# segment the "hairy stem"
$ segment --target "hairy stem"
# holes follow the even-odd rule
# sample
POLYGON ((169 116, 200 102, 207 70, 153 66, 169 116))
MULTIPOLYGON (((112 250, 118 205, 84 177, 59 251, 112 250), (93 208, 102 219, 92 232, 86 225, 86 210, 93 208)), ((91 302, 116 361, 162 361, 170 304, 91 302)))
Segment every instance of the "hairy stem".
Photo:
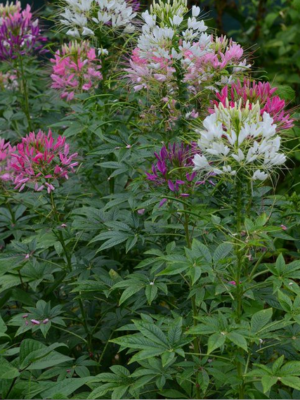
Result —
POLYGON ((21 83, 22 92, 23 98, 23 110, 25 114, 28 125, 28 128, 30 132, 32 129, 32 124, 30 114, 29 97, 29 93, 26 79, 25 74, 24 68, 22 55, 21 54, 18 60, 19 60, 20 72, 20 76, 19 76, 21 83))

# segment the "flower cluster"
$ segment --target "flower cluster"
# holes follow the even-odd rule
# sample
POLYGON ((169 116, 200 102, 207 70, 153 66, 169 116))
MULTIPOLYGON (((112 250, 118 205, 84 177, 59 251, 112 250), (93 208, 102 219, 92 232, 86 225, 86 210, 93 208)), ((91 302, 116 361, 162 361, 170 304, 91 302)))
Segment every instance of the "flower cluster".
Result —
POLYGON ((67 32, 68 35, 78 38, 82 36, 93 36, 104 27, 111 28, 113 31, 123 33, 130 33, 134 31, 134 26, 132 22, 136 15, 136 11, 139 7, 138 0, 65 0, 65 4, 62 9, 63 11, 60 16, 61 23, 70 29, 67 32))
POLYGON ((196 182, 195 180, 197 173, 192 171, 193 163, 193 156, 198 153, 195 142, 191 145, 187 145, 183 143, 177 144, 176 143, 167 147, 163 146, 159 153, 154 153, 157 161, 153 164, 151 173, 146 173, 147 179, 151 181, 156 186, 164 186, 164 187, 180 196, 185 197, 189 196, 192 191, 194 186, 204 182, 196 182))
POLYGON ((84 41, 79 44, 75 42, 72 42, 67 45, 63 45, 61 50, 58 50, 55 54, 55 58, 50 60, 53 64, 53 72, 51 76, 53 82, 51 87, 60 91, 61 93, 61 98, 66 98, 68 102, 74 98, 75 93, 81 93, 96 87, 102 78, 100 71, 101 67, 99 61, 96 57, 95 49, 91 47, 88 42, 84 41))
POLYGON ((12 2, 7 1, 6 4, 0 4, 0 18, 14 13, 21 10, 21 3, 20 1, 12 2))
POLYGON ((277 126, 270 114, 264 111, 261 116, 261 107, 258 101, 254 106, 248 102, 243 107, 242 100, 230 105, 228 97, 225 102, 225 107, 221 102, 215 107, 214 112, 210 116, 206 117, 203 123, 204 129, 196 131, 201 135, 198 144, 203 154, 196 154, 193 160, 194 166, 194 171, 199 170, 207 173, 235 175, 241 171, 249 176, 254 180, 265 180, 273 169, 285 163, 286 159, 285 155, 279 152, 281 145, 281 138, 276 132, 277 126))
MULTIPOLYGON (((265 112, 269 113, 280 130, 290 129, 295 121, 291 118, 289 113, 285 111, 285 101, 278 96, 273 94, 276 92, 277 88, 272 88, 269 82, 252 82, 248 79, 244 79, 243 85, 239 80, 231 85, 231 87, 226 86, 218 93, 216 95, 219 101, 214 101, 214 105, 218 105, 220 101, 225 108, 227 105, 227 98, 229 101, 229 106, 233 108, 236 101, 242 100, 242 105, 245 106, 248 100, 250 103, 250 107, 258 101, 261 107, 261 116, 265 112)), ((214 113, 214 110, 210 111, 214 113)))
POLYGON ((55 189, 54 185, 54 180, 61 179, 68 179, 68 172, 74 172, 74 168, 79 163, 72 160, 77 157, 77 153, 69 155, 69 145, 65 142, 65 138, 60 136, 55 140, 52 135, 52 133, 49 129, 48 135, 41 131, 36 134, 33 132, 28 135, 16 146, 16 150, 12 154, 11 169, 14 175, 14 179, 15 189, 23 190, 26 185, 34 184, 34 190, 40 191, 47 187, 48 194, 55 189))
POLYGON ((11 156, 12 154, 15 150, 16 149, 9 144, 11 143, 5 143, 4 139, 0 138, 0 181, 11 181, 13 178, 11 171, 11 160, 12 160, 11 156))
POLYGON ((41 32, 38 19, 33 20, 30 5, 27 5, 25 10, 21 10, 20 2, 17 1, 15 5, 7 3, 4 7, 0 8, 0 59, 4 60, 16 58, 32 52, 41 50, 43 46, 43 42, 47 39, 41 35, 41 32))
POLYGON ((202 89, 218 90, 218 86, 233 82, 233 75, 248 66, 244 57, 244 52, 240 45, 223 37, 216 38, 206 33, 207 28, 203 20, 199 20, 200 7, 192 6, 192 16, 185 18, 188 11, 185 0, 176 0, 172 4, 168 3, 164 4, 162 0, 157 0, 151 8, 150 13, 147 11, 142 14, 145 23, 142 29, 142 33, 138 40, 137 47, 133 52, 130 61, 130 68, 126 69, 127 75, 136 92, 143 89, 151 90, 160 86, 169 97, 180 91, 182 84, 187 85, 187 91, 192 93, 192 97, 202 89))

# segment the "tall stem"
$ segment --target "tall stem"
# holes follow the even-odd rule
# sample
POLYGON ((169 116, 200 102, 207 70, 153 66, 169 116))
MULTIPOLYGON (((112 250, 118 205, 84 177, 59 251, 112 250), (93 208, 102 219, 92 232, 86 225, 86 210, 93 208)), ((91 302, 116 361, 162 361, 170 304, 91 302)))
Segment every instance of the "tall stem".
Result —
MULTIPOLYGON (((86 331, 89 347, 89 351, 93 353, 92 339, 92 335, 91 335, 88 327, 86 314, 84 308, 83 303, 80 297, 78 299, 78 303, 82 317, 84 330, 86 331)), ((61 244, 63 250, 66 258, 68 270, 72 273, 72 263, 71 256, 68 250, 61 230, 58 230, 57 233, 58 239, 61 244)), ((50 197, 52 208, 56 222, 59 224, 60 222, 58 213, 54 199, 53 193, 51 191, 50 196, 50 197)))
POLYGON ((20 76, 22 91, 24 108, 23 110, 25 114, 27 120, 29 132, 30 131, 32 130, 32 124, 30 116, 29 96, 28 88, 24 70, 22 54, 19 57, 19 63, 21 76, 20 76))
MULTIPOLYGON (((186 211, 186 204, 184 204, 184 228, 185 232, 186 244, 188 248, 191 248, 191 240, 189 230, 189 215, 186 211)), ((197 322, 196 318, 198 314, 197 309, 196 302, 194 294, 191 298, 192 309, 193 315, 193 325, 196 326, 197 322)), ((200 338, 201 337, 196 337, 193 342, 194 348, 194 353, 197 354, 201 353, 200 338)), ((197 399, 201 398, 200 394, 200 390, 198 382, 198 370, 195 375, 196 375, 196 393, 197 399)), ((190 282, 191 289, 193 285, 192 278, 190 282)))
MULTIPOLYGON (((243 256, 241 248, 242 236, 241 238, 242 218, 243 207, 242 194, 243 185, 239 175, 236 178, 236 237, 235 244, 236 266, 236 303, 237 301, 236 310, 236 321, 238 324, 241 320, 242 314, 242 305, 243 289, 241 283, 241 278, 243 270, 243 256)), ((238 376, 242 383, 240 384, 239 389, 239 399, 244 399, 243 367, 241 360, 243 356, 243 350, 239 348, 238 353, 237 368, 238 376)))

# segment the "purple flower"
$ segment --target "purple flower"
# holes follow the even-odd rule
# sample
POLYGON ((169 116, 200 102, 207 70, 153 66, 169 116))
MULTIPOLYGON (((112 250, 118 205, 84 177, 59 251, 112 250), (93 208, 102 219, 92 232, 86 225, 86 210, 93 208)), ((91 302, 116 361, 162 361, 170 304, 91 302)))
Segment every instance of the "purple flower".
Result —
POLYGON ((140 8, 140 2, 137 0, 126 0, 127 4, 131 6, 134 12, 138 12, 140 8))
MULTIPOLYGON (((195 154, 199 152, 195 143, 188 145, 182 143, 171 144, 167 147, 163 146, 159 153, 154 153, 156 161, 152 166, 150 173, 146 173, 147 179, 152 182, 156 186, 162 186, 182 197, 188 197, 191 193, 194 186, 201 183, 195 181, 197 173, 192 171, 193 164, 192 159, 195 154)), ((160 206, 163 205, 166 200, 161 202, 160 206)))
POLYGON ((21 7, 18 1, 11 13, 3 13, 0 25, 0 59, 5 60, 13 59, 35 51, 40 51, 44 47, 42 43, 46 41, 46 38, 41 35, 38 19, 32 20, 31 8, 28 4, 25 10, 21 11, 21 7))

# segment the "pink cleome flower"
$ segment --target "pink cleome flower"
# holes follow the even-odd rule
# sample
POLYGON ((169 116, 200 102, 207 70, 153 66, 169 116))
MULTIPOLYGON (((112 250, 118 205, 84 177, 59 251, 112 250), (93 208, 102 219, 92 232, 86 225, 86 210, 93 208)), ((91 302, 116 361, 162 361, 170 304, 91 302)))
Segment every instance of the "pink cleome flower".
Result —
POLYGON ((65 143, 65 138, 60 136, 56 139, 53 138, 51 130, 46 134, 40 130, 36 135, 34 132, 28 134, 16 147, 16 151, 12 155, 11 169, 14 175, 14 179, 15 189, 23 190, 27 184, 34 183, 34 191, 40 191, 47 187, 48 194, 55 189, 53 181, 59 179, 68 179, 68 173, 73 172, 78 163, 72 161, 77 157, 77 153, 69 155, 69 144, 65 143))
POLYGON ((55 53, 55 58, 50 60, 53 64, 53 72, 51 76, 53 82, 51 87, 60 91, 61 93, 61 98, 66 98, 67 101, 71 101, 74 97, 76 93, 80 93, 94 89, 102 78, 100 71, 101 67, 100 62, 96 57, 95 49, 91 47, 87 41, 84 41, 79 44, 75 42, 71 42, 67 45, 63 45, 62 48, 55 53))
MULTIPOLYGON (((255 81, 252 82, 248 79, 244 79, 243 85, 238 79, 237 83, 232 84, 230 88, 226 86, 218 93, 216 95, 219 101, 212 102, 218 107, 219 102, 223 104, 226 108, 228 99, 230 106, 234 107, 234 102, 242 100, 244 106, 248 100, 252 105, 259 101, 261 108, 261 116, 265 112, 269 113, 275 123, 279 126, 280 130, 290 129, 293 125, 294 119, 291 118, 289 113, 285 109, 285 101, 278 96, 273 94, 276 92, 277 88, 272 88, 269 82, 260 82, 256 83, 255 81)), ((210 112, 214 112, 213 110, 209 110, 210 112)))
POLYGON ((14 59, 34 51, 41 51, 44 43, 47 39, 41 35, 41 32, 38 19, 33 20, 30 5, 26 6, 25 10, 21 11, 21 3, 17 0, 15 4, 7 2, 4 6, 0 5, 0 59, 5 60, 10 59, 14 59))
POLYGON ((11 181, 13 180, 13 176, 11 172, 11 166, 12 154, 15 150, 15 147, 12 147, 9 142, 5 143, 4 139, 0 139, 0 181, 11 181))

